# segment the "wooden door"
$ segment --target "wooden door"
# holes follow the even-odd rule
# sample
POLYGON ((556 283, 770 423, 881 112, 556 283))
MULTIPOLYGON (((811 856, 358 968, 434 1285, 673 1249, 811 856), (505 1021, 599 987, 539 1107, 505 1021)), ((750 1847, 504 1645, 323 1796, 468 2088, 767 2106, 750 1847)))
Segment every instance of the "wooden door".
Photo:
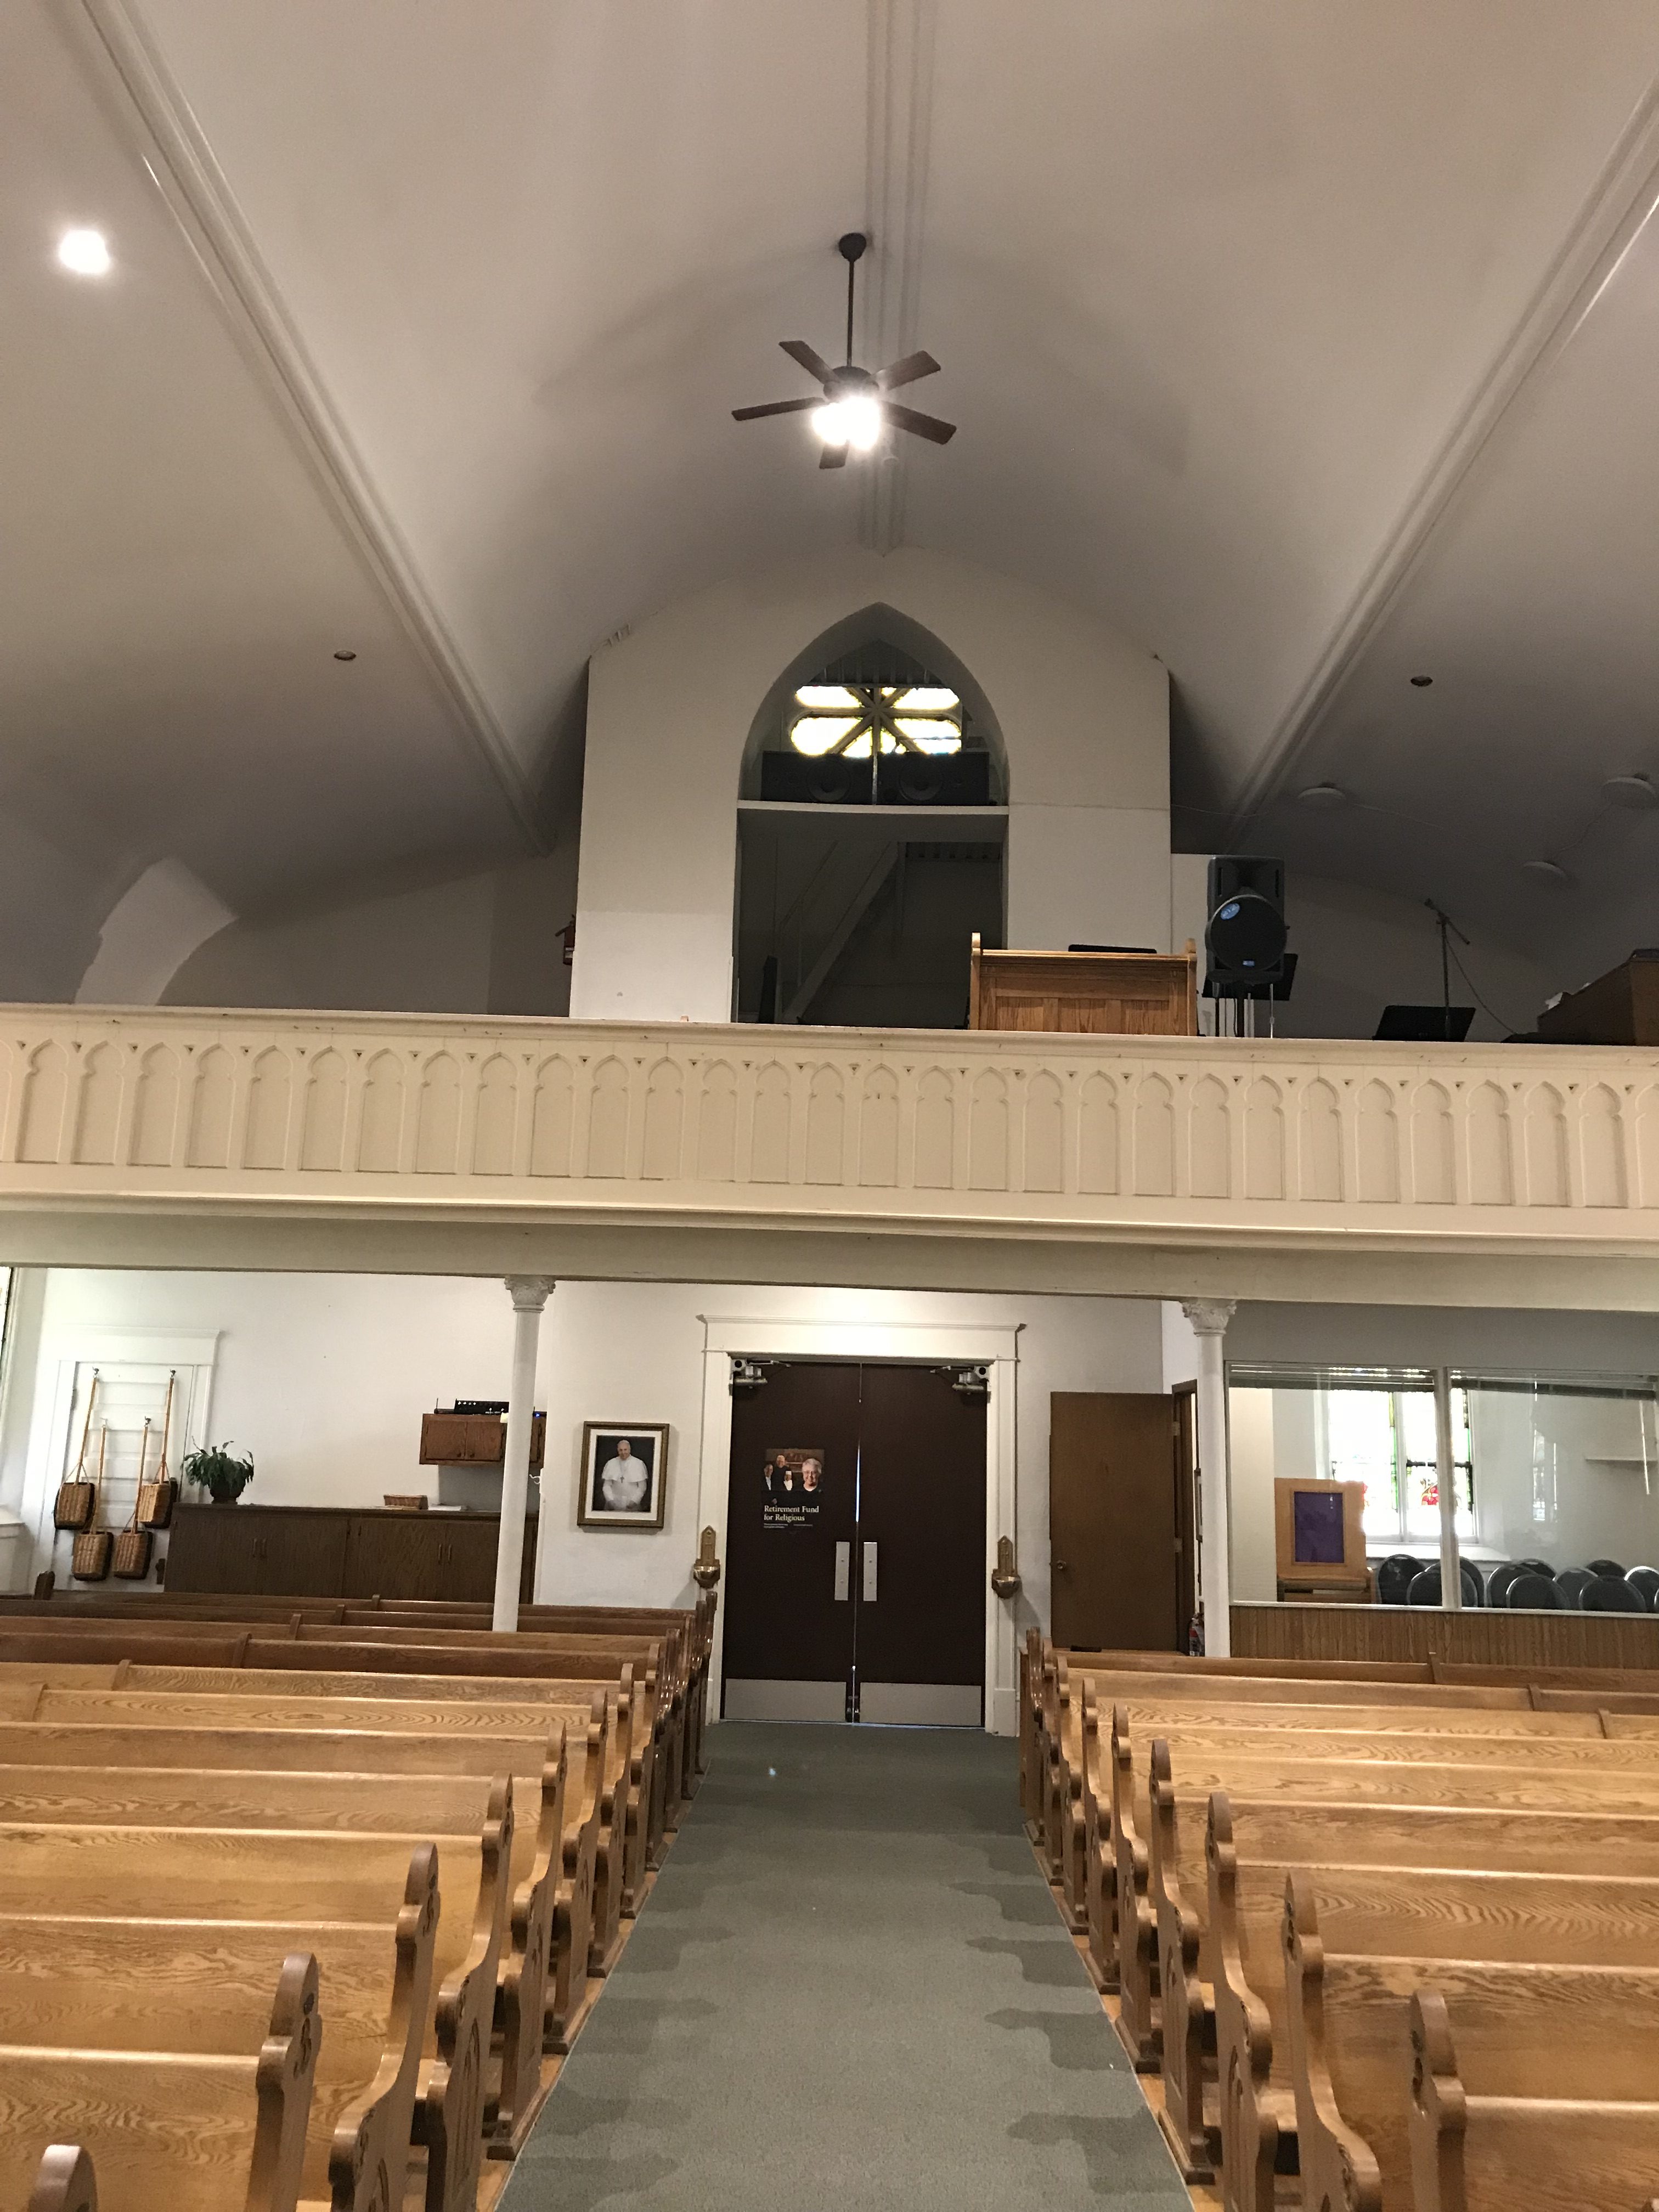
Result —
POLYGON ((859 1521, 855 1553, 857 1717, 866 1722, 978 1726, 982 1723, 987 1577, 985 1399, 957 1392, 953 1369, 865 1365, 861 1380, 859 1521))
POLYGON ((1051 1397, 1049 1489, 1053 1640, 1063 1648, 1180 1650, 1181 1565, 1176 1473, 1176 1422, 1172 1400, 1164 1395, 1054 1393, 1051 1397))
POLYGON ((858 1478, 860 1368, 852 1363, 763 1363, 761 1386, 734 1395, 726 1551, 723 1714, 732 1719, 842 1720, 850 1718, 854 1656, 853 1557, 858 1478), (805 1462, 818 1462, 808 1487, 805 1462))

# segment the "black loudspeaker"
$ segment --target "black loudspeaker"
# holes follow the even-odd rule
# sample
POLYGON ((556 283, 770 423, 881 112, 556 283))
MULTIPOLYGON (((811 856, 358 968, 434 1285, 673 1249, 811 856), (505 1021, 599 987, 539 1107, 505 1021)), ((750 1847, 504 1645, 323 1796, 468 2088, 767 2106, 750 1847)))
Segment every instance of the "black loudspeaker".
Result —
POLYGON ((988 805, 990 799, 989 754, 981 750, 963 750, 951 756, 903 752, 882 756, 878 773, 878 801, 884 805, 957 806, 988 805))
POLYGON ((1209 860, 1206 939, 1209 981, 1220 996, 1280 981, 1288 938, 1284 916, 1284 867, 1279 860, 1219 854, 1209 860))
POLYGON ((813 757, 792 751, 770 751, 762 754, 761 797, 763 800, 824 804, 870 804, 872 799, 870 760, 853 760, 836 754, 813 757))

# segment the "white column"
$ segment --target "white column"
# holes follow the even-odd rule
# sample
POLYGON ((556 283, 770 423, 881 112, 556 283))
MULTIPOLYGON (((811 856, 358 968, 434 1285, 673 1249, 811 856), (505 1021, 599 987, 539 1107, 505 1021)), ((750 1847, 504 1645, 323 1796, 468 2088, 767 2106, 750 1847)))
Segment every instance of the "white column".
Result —
POLYGON ((497 1632, 516 1632, 532 1442, 539 1333, 543 1310, 555 1285, 552 1278, 515 1276, 505 1279, 514 1310, 514 1340, 505 1448, 496 1574, 492 1626, 497 1632))
POLYGON ((1182 1300, 1182 1310, 1195 1334, 1197 1349, 1195 1420, 1201 1516, 1200 1573, 1206 1656, 1227 1657, 1231 1653, 1229 1477, 1227 1414, 1222 1340, 1236 1307, 1233 1300, 1182 1300))
POLYGON ((1452 1433, 1449 1370, 1442 1366, 1433 1370, 1437 1449, 1437 1475, 1439 1507, 1442 1608, 1462 1609, 1461 1567, 1455 1528, 1455 1469, 1452 1433))

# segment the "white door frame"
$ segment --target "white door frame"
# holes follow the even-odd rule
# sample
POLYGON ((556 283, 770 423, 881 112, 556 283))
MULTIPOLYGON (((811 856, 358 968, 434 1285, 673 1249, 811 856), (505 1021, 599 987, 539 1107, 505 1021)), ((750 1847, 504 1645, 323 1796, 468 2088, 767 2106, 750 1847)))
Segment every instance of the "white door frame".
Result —
MULTIPOLYGON (((1018 1526, 1017 1405, 1018 1328, 940 1322, 884 1324, 722 1316, 706 1317, 700 1449, 698 1527, 715 1529, 717 1557, 726 1559, 732 1419, 730 1363, 732 1356, 985 1364, 988 1370, 984 1577, 986 1727, 990 1733, 1014 1735, 1018 1723, 1013 1601, 999 1600, 989 1587, 1000 1534, 1014 1535, 1018 1526)), ((718 1715, 721 1693, 725 1607, 719 1608, 711 1660, 710 1711, 718 1715)))

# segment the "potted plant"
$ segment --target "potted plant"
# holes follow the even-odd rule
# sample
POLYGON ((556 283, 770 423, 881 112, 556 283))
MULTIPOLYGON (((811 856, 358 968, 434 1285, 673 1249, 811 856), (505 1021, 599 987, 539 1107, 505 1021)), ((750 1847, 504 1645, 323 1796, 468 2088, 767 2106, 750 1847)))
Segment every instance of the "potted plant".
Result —
POLYGON ((228 1444, 200 1447, 185 1455, 181 1470, 186 1480, 207 1490, 215 1504, 234 1504, 254 1478, 254 1465, 251 1455, 238 1459, 228 1444))

